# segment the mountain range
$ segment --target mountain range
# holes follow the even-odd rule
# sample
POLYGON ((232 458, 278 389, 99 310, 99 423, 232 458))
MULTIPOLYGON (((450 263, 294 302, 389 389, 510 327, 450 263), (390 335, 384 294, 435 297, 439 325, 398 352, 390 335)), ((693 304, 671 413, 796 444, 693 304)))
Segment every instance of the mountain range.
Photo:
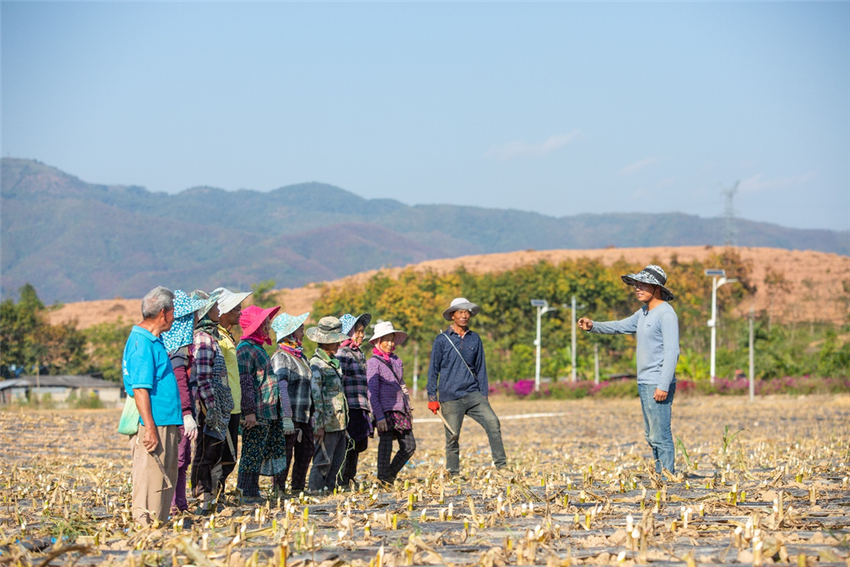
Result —
MULTIPOLYGON (((34 160, 3 158, 0 182, 2 225, 2 297, 14 296, 21 285, 32 283, 45 303, 141 296, 157 284, 187 290, 222 286, 245 289, 262 280, 274 280, 277 287, 297 287, 311 282, 326 281, 366 270, 471 254, 529 250, 702 245, 723 245, 725 220, 677 213, 587 214, 557 218, 531 212, 451 205, 407 205, 391 199, 364 199, 340 188, 320 183, 303 183, 265 192, 197 187, 173 194, 151 192, 141 187, 92 184, 34 160)), ((806 230, 736 219, 737 245, 813 250, 850 255, 850 231, 806 230)))

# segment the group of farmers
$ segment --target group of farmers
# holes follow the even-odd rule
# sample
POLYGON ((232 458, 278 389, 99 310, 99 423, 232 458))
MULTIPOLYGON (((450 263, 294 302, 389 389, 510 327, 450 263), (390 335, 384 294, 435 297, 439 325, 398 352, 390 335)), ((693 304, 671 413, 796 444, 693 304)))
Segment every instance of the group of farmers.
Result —
MULTIPOLYGON (((367 449, 369 438, 378 432, 377 481, 390 486, 415 452, 412 410, 401 360, 393 351, 407 340, 407 334, 388 321, 377 321, 368 340, 371 356, 367 361, 364 344, 372 318, 371 314, 327 316, 305 330, 309 312, 297 316, 279 312, 280 307, 241 306, 251 293, 236 293, 221 287, 209 293, 197 290, 189 294, 157 286, 141 300, 142 321, 132 328, 123 355, 123 379, 130 400, 124 410, 138 411, 138 426, 130 434, 134 519, 143 526, 188 509, 185 480, 191 463, 191 487, 202 513, 214 510, 229 475, 238 467, 236 487, 243 501, 261 501, 260 476, 270 476, 278 492, 325 491, 352 486, 356 481, 359 454, 367 449), (303 353, 303 336, 318 344, 313 355, 303 353), (237 325, 242 330, 238 342, 233 331, 237 325), (238 453, 239 434, 243 445, 238 453)), ((652 264, 639 273, 622 276, 644 304, 631 318, 599 324, 582 317, 578 325, 588 332, 637 334, 638 382, 646 436, 658 471, 674 471, 674 450, 670 425, 678 347, 678 324, 664 270, 652 264)), ((451 325, 434 338, 428 372, 428 409, 441 418, 445 431, 445 466, 450 476, 460 475, 459 436, 466 415, 485 428, 496 470, 508 467, 499 420, 488 401, 489 385, 481 337, 468 327, 470 320, 481 308, 464 298, 455 298, 442 315, 451 325)))
MULTIPOLYGON (((386 320, 376 323, 368 340, 372 356, 367 360, 363 345, 372 317, 368 314, 324 317, 305 330, 309 312, 296 316, 279 312, 280 307, 241 306, 251 293, 236 293, 221 287, 209 293, 197 290, 190 294, 157 286, 142 299, 142 321, 132 329, 123 354, 124 385, 139 416, 137 429, 131 438, 134 519, 143 525, 189 509, 186 488, 189 465, 192 491, 200 501, 200 512, 212 511, 238 461, 237 488, 243 501, 261 501, 260 476, 269 476, 280 493, 331 490, 355 483, 359 454, 367 449, 368 439, 378 432, 377 481, 391 485, 415 451, 412 411, 401 360, 393 351, 407 340, 407 334, 386 320), (312 356, 303 352, 303 336, 318 344, 312 356), (264 346, 277 344, 271 357, 264 346), (238 341, 234 335, 236 325, 242 330, 238 341), (240 431, 242 439, 241 455, 238 451, 240 431)), ((483 425, 490 439, 496 468, 507 466, 499 421, 489 404, 486 366, 481 338, 467 326, 480 307, 459 297, 442 314, 452 325, 437 338, 429 369, 429 410, 440 415, 447 427, 446 464, 450 475, 460 474, 458 433, 466 414, 483 425)))

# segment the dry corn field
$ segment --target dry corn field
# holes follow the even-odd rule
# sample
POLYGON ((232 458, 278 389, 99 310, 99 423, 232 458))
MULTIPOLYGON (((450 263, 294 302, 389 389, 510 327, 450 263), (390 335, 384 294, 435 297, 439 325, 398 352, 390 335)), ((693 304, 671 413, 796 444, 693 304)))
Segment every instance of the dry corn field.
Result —
MULTIPOLYGON (((0 412, 0 565, 151 565, 337 567, 344 565, 391 567, 403 565, 562 566, 577 564, 743 564, 850 565, 850 396, 758 399, 693 397, 676 399, 672 424, 677 443, 677 477, 658 478, 652 471, 638 400, 550 402, 496 401, 512 473, 495 474, 483 429, 467 418, 461 436, 463 481, 454 483, 443 476, 443 426, 431 418, 414 423, 418 451, 391 491, 373 485, 377 439, 361 460, 362 489, 323 496, 271 494, 266 506, 242 506, 234 496, 235 472, 228 481, 229 491, 213 516, 182 516, 164 525, 136 531, 129 520, 130 462, 126 439, 115 433, 119 411, 0 412)), ((417 414, 427 413, 421 401, 417 414)))

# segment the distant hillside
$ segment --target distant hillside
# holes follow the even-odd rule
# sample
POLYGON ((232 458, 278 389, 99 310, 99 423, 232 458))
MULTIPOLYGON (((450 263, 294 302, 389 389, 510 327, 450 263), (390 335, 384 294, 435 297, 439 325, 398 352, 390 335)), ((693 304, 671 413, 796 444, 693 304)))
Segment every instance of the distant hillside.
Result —
MULTIPOLYGON (((793 251, 771 248, 752 248, 736 247, 735 252, 752 267, 751 281, 756 285, 756 291, 750 299, 741 303, 741 316, 752 308, 757 312, 770 311, 777 321, 788 323, 818 321, 842 324, 847 321, 850 292, 850 257, 811 251, 793 251), (764 283, 769 270, 785 277, 785 285, 780 289, 772 289, 764 283)), ((582 250, 559 250, 501 253, 425 261, 409 267, 415 270, 445 274, 462 267, 469 272, 477 274, 498 273, 545 261, 555 265, 584 258, 609 266, 621 260, 639 263, 655 261, 666 267, 674 262, 704 261, 719 249, 700 245, 696 247, 667 247, 582 250)), ((126 323, 139 319, 140 303, 138 299, 105 300, 64 304, 61 308, 50 312, 51 323, 56 324, 73 321, 81 329, 100 323, 117 321, 120 317, 126 323)), ((323 286, 339 286, 362 285, 378 272, 371 270, 335 280, 293 289, 276 290, 275 298, 287 312, 296 314, 314 310, 314 304, 321 295, 323 286)), ((384 275, 395 278, 402 272, 402 267, 379 271, 384 275)), ((313 313, 310 321, 314 322, 324 314, 313 313)), ((671 281, 671 288, 677 289, 676 281, 671 281)), ((706 278, 706 288, 710 286, 710 280, 706 278)))
MULTIPOLYGON (((556 218, 529 212, 443 205, 408 206, 390 199, 367 200, 333 186, 316 183, 293 185, 264 193, 246 190, 232 192, 206 187, 191 188, 176 195, 149 192, 142 187, 91 185, 55 168, 30 160, 3 158, 2 163, 2 296, 14 295, 23 283, 32 282, 44 302, 92 300, 117 297, 139 297, 158 283, 186 289, 228 286, 247 290, 255 282, 273 278, 280 287, 297 287, 386 266, 401 266, 431 259, 523 250, 572 249, 723 244, 723 221, 682 214, 636 214, 584 215, 556 218)), ((739 245, 822 251, 850 255, 850 232, 793 229, 742 220, 738 221, 739 245)))

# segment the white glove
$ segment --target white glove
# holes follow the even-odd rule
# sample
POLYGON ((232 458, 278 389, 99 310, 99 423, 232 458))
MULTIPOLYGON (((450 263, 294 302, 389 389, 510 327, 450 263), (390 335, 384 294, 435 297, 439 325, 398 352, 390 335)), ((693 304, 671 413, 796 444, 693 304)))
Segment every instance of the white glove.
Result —
POLYGON ((287 417, 282 417, 282 424, 284 431, 284 435, 291 435, 295 433, 295 427, 293 422, 291 418, 287 417))
POLYGON ((184 435, 192 441, 193 441, 197 438, 198 430, 197 424, 191 414, 187 414, 183 416, 184 435))

